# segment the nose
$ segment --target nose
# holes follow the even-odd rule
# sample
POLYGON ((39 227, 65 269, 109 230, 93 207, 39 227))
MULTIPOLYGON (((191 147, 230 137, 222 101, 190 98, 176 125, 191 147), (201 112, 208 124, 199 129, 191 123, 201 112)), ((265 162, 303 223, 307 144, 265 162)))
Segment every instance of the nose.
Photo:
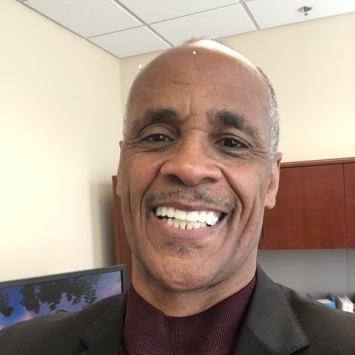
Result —
POLYGON ((178 142, 169 154, 167 159, 161 167, 161 174, 166 177, 177 179, 186 185, 193 186, 207 182, 216 182, 221 178, 222 173, 218 165, 218 162, 212 151, 206 138, 205 139, 199 138, 195 135, 192 136, 182 141, 178 142))

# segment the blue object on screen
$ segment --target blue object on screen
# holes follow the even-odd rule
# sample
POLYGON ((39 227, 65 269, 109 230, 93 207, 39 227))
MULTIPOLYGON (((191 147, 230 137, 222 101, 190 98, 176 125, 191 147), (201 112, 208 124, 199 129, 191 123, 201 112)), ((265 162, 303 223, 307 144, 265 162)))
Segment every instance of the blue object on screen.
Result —
POLYGON ((0 330, 5 327, 17 322, 34 318, 41 315, 65 312, 78 311, 95 302, 101 299, 124 292, 127 287, 126 265, 117 265, 109 267, 52 275, 5 282, 0 283, 0 330))

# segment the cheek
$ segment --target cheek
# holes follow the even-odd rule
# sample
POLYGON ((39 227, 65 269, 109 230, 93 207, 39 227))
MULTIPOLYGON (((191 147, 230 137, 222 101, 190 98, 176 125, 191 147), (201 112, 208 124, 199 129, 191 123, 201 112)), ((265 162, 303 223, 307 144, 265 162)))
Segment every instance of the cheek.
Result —
POLYGON ((248 166, 236 168, 234 169, 232 174, 225 174, 227 181, 234 193, 240 205, 242 215, 256 212, 263 208, 267 192, 269 178, 265 168, 263 170, 260 166, 254 165, 256 166, 248 166))
POLYGON ((122 164, 121 173, 121 191, 122 201, 124 208, 128 209, 133 221, 140 215, 139 211, 143 212, 145 207, 144 200, 145 195, 151 186, 156 180, 160 170, 159 162, 153 160, 157 159, 148 159, 140 154, 136 154, 136 155, 124 157, 125 164, 122 164))

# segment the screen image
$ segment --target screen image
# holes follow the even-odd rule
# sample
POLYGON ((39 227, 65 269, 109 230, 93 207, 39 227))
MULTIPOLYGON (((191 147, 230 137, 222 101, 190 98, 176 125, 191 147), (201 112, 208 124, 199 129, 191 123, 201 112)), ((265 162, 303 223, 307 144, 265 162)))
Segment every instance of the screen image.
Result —
POLYGON ((126 268, 123 264, 111 267, 67 273, 0 283, 0 330, 5 327, 17 322, 34 318, 41 315, 77 311, 101 299, 124 292, 126 289, 126 268))

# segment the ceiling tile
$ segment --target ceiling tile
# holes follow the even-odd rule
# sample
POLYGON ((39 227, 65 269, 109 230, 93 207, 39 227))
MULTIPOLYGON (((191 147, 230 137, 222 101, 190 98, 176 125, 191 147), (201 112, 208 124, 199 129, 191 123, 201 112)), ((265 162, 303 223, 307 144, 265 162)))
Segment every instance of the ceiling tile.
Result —
POLYGON ((220 37, 224 37, 240 33, 252 31, 256 29, 244 10, 240 5, 232 5, 230 6, 180 18, 151 25, 152 28, 174 45, 179 45, 184 41, 196 35, 210 35, 220 37))
POLYGON ((135 27, 143 25, 125 10, 112 0, 27 0, 25 4, 58 23, 85 38, 135 27))
POLYGON ((174 18, 208 10, 238 3, 238 0, 166 0, 117 0, 133 12, 140 18, 148 24, 174 18))
POLYGON ((169 48, 167 44, 146 27, 140 27, 138 28, 132 29, 91 38, 88 40, 107 51, 120 58, 146 53, 162 50, 169 48))
POLYGON ((260 28, 268 28, 293 23, 305 21, 323 17, 355 11, 355 0, 271 0, 255 0, 246 3, 247 6, 260 28), (312 7, 307 16, 305 16, 299 9, 304 6, 312 7))

